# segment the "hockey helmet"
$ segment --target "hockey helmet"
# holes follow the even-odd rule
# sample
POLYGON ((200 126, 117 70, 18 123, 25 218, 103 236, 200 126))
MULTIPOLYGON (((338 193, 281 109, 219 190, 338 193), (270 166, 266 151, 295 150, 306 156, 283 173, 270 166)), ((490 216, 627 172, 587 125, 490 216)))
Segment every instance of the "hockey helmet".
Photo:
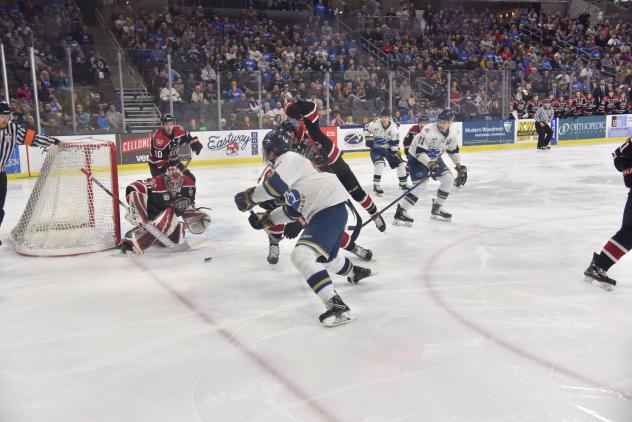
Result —
POLYGON ((454 118, 454 112, 450 109, 446 108, 440 112, 437 118, 437 120, 442 120, 451 122, 454 118))
POLYGON ((264 157, 267 159, 269 152, 274 152, 275 156, 279 156, 290 150, 290 141, 286 131, 276 129, 269 132, 264 138, 262 142, 262 148, 264 152, 264 157))
POLYGON ((425 123, 427 123, 429 120, 428 116, 424 114, 423 114, 418 117, 418 122, 425 123))
POLYGON ((165 125, 163 124, 170 122, 174 123, 176 122, 174 116, 170 114, 164 114, 161 118, 161 124, 165 125))
POLYGON ((391 117, 391 110, 388 108, 383 108, 380 112, 379 117, 391 117))
POLYGON ((168 192, 175 193, 179 192, 183 185, 184 177, 183 173, 177 166, 171 166, 167 168, 164 174, 164 178, 166 187, 168 192))

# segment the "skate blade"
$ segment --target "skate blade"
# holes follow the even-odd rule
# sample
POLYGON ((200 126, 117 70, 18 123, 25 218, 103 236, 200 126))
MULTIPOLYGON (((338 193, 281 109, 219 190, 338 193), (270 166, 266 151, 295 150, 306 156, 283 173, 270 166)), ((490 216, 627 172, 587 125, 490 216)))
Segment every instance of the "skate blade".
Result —
POLYGON ((410 227, 412 226, 412 223, 410 222, 406 222, 398 220, 393 220, 393 225, 397 226, 410 227))
POLYGON ((373 190, 375 196, 379 197, 383 197, 384 193, 379 193, 374 190, 374 192, 373 190))
POLYGON ((596 280, 591 277, 585 275, 584 279, 586 282, 590 284, 598 287, 606 291, 611 292, 609 291, 614 291, 615 286, 609 283, 603 282, 596 280))
POLYGON ((451 218, 448 219, 443 217, 432 215, 431 214, 431 219, 435 221, 447 222, 451 222, 451 218))
POLYGON ((348 312, 346 312, 337 317, 328 318, 322 321, 322 324, 326 327, 330 328, 349 323, 355 320, 357 318, 348 312))

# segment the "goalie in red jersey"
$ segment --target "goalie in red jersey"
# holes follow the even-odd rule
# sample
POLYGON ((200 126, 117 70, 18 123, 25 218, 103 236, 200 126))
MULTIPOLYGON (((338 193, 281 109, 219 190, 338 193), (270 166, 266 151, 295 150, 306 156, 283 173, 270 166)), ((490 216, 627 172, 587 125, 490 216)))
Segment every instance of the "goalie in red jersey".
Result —
POLYGON ((126 233, 120 247, 122 253, 132 252, 136 254, 141 254, 150 247, 157 244, 167 246, 171 242, 176 245, 184 244, 185 228, 194 234, 203 234, 211 221, 209 215, 195 208, 195 194, 196 190, 194 181, 175 166, 169 166, 164 173, 146 180, 138 180, 130 184, 126 190, 126 198, 129 208, 125 218, 136 227, 126 233), (147 230, 153 226, 157 231, 151 230, 147 230))

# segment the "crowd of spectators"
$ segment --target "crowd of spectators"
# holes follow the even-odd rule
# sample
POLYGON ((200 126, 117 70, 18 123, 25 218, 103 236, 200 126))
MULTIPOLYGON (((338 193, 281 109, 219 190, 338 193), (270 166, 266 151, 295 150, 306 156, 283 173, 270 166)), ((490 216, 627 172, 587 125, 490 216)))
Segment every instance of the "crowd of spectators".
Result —
MULTIPOLYGON (((613 24, 606 20, 591 24, 589 15, 584 14, 575 19, 557 15, 547 16, 527 7, 509 11, 453 6, 435 11, 430 3, 424 7, 417 25, 421 31, 400 31, 387 26, 375 26, 372 20, 364 20, 363 36, 379 47, 393 67, 402 67, 409 71, 413 82, 449 96, 450 105, 456 110, 465 105, 470 112, 460 114, 477 118, 502 116, 501 83, 503 78, 509 79, 512 93, 522 89, 529 83, 531 91, 542 96, 551 94, 562 99, 573 96, 576 91, 587 93, 593 89, 602 77, 618 96, 621 90, 629 99, 632 74, 632 25, 628 23, 613 24), (447 94, 446 69, 450 69, 451 85, 447 94)), ((401 8, 401 19, 409 19, 411 8, 401 8)), ((367 12, 364 7, 357 14, 361 16, 367 12)))
POLYGON ((38 95, 41 128, 46 133, 55 135, 77 133, 122 131, 122 116, 111 103, 116 98, 100 95, 104 93, 112 94, 110 69, 105 60, 95 49, 92 35, 83 22, 81 13, 74 2, 61 0, 32 0, 21 2, 1 2, 0 7, 0 25, 2 41, 5 47, 10 99, 14 118, 20 123, 32 128, 36 128, 35 89, 38 95), (73 126, 73 118, 67 49, 71 51, 76 110, 74 114, 76 121, 73 126), (31 45, 34 49, 36 72, 36 87, 33 86, 29 50, 31 45))

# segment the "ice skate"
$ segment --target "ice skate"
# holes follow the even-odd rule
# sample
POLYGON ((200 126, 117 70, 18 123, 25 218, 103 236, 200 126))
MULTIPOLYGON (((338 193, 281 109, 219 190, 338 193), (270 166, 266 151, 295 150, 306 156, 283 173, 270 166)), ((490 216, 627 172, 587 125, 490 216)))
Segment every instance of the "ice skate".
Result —
POLYGON ((407 212, 402 206, 398 204, 395 216, 394 217, 393 223, 394 225, 410 227, 414 221, 414 219, 413 219, 408 216, 407 212))
POLYGON ((356 244, 352 250, 352 253, 360 258, 365 261, 370 261, 372 258, 372 252, 370 249, 366 249, 356 244))
POLYGON ((444 221, 448 222, 451 221, 452 214, 446 211, 441 209, 442 207, 441 205, 436 203, 434 199, 431 211, 431 218, 434 220, 440 221, 444 221))
POLYGON ((327 327, 332 327, 348 323, 356 319, 354 316, 350 314, 350 309, 342 300, 339 295, 336 294, 326 303, 327 311, 320 315, 319 318, 320 322, 327 327))
POLYGON ((269 247, 269 253, 267 257, 267 260, 269 264, 274 265, 278 263, 279 259, 279 255, 280 253, 278 244, 270 244, 269 247))
POLYGON ((598 266, 597 266, 596 262, 599 255, 597 253, 593 253, 593 258, 590 265, 584 272, 585 277, 587 281, 593 284, 597 285, 605 290, 609 291, 613 290, 616 285, 616 281, 607 276, 607 272, 598 266))
POLYGON ((371 269, 366 268, 354 265, 351 273, 347 275, 347 281, 350 283, 357 284, 359 281, 372 275, 371 269))

